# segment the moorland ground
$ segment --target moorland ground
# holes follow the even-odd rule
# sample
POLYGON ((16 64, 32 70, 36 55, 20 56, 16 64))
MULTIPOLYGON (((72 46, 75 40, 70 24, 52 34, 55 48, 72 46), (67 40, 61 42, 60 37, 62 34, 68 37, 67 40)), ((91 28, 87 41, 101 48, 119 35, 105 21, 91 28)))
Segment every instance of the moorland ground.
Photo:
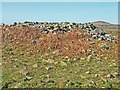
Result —
MULTIPOLYGON (((13 30, 9 30, 3 29, 2 32, 3 36, 8 35, 12 39, 3 37, 2 48, 2 87, 5 88, 49 88, 53 87, 60 88, 119 88, 118 63, 118 44, 119 40, 117 43, 113 43, 106 41, 99 41, 96 39, 88 40, 89 37, 84 30, 75 30, 71 32, 67 32, 63 34, 58 34, 58 35, 50 33, 46 34, 41 33, 40 34, 38 29, 28 28, 21 28, 15 27, 15 29, 13 30), (35 40, 37 41, 32 41, 35 40)), ((107 32, 118 37, 118 31, 105 31, 107 32)))

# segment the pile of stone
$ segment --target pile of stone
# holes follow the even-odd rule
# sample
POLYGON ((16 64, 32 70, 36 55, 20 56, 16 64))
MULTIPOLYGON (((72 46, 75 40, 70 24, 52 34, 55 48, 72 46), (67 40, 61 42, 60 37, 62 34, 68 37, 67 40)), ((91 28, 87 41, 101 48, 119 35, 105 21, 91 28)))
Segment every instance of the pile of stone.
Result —
POLYGON ((88 34, 92 38, 100 40, 105 40, 111 42, 116 42, 116 41, 115 37, 110 34, 106 33, 103 29, 99 28, 93 24, 91 23, 85 23, 81 24, 81 23, 65 22, 27 22, 27 21, 23 23, 14 23, 13 26, 26 27, 38 28, 43 31, 41 32, 46 34, 50 33, 59 34, 64 34, 66 32, 70 32, 74 30, 85 30, 88 34))
POLYGON ((80 29, 78 28, 79 24, 75 23, 67 22, 51 22, 53 23, 49 22, 50 23, 46 22, 39 22, 41 23, 35 22, 25 22, 23 23, 19 23, 15 24, 17 23, 13 24, 13 26, 26 27, 38 28, 42 29, 43 33, 47 33, 46 34, 50 32, 53 33, 59 34, 63 34, 63 33, 77 29, 80 29))
POLYGON ((86 30, 86 31, 92 38, 100 40, 105 40, 111 42, 116 42, 116 40, 115 36, 113 36, 110 34, 106 33, 103 29, 99 28, 93 24, 91 23, 86 23, 82 25, 81 28, 81 29, 86 30))

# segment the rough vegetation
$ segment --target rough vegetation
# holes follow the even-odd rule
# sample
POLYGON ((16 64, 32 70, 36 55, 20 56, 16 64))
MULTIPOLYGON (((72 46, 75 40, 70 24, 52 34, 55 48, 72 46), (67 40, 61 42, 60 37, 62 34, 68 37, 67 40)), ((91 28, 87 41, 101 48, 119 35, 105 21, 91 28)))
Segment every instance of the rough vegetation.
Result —
POLYGON ((106 32, 92 24, 88 23, 84 24, 68 23, 67 24, 63 23, 57 24, 59 23, 37 23, 26 22, 24 23, 14 23, 14 25, 2 25, 2 57, 3 61, 2 66, 3 66, 2 71, 2 88, 49 88, 53 87, 58 88, 119 88, 119 84, 118 61, 118 49, 119 37, 116 31, 111 32, 106 32))

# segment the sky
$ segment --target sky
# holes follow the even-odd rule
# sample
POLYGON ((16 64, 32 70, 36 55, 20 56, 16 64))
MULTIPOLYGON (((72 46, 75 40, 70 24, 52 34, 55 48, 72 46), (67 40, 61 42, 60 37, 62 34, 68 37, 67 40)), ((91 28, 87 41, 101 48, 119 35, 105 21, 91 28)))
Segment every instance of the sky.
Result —
POLYGON ((3 2, 119 2, 119 0, 0 0, 3 2))
POLYGON ((65 21, 74 22, 83 23, 87 22, 100 21, 104 21, 109 22, 115 24, 119 23, 118 22, 118 3, 116 2, 2 2, 2 21, 3 23, 10 24, 16 22, 32 21, 37 22, 35 21, 42 22, 61 22, 65 21))

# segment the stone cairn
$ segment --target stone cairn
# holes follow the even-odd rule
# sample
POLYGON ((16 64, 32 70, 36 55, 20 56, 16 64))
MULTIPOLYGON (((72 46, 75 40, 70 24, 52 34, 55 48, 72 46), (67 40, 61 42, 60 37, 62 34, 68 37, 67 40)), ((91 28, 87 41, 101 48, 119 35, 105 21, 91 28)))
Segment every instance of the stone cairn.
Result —
POLYGON ((82 23, 84 24, 79 23, 65 22, 27 22, 27 21, 23 23, 16 23, 16 22, 13 24, 9 26, 27 27, 38 28, 43 31, 41 32, 47 34, 51 32, 51 33, 58 34, 64 34, 66 32, 70 32, 74 30, 82 30, 86 31, 89 36, 90 34, 90 37, 96 39, 101 40, 105 40, 111 42, 116 42, 115 36, 113 36, 110 34, 106 33, 103 29, 99 28, 93 24, 91 23, 82 23))

